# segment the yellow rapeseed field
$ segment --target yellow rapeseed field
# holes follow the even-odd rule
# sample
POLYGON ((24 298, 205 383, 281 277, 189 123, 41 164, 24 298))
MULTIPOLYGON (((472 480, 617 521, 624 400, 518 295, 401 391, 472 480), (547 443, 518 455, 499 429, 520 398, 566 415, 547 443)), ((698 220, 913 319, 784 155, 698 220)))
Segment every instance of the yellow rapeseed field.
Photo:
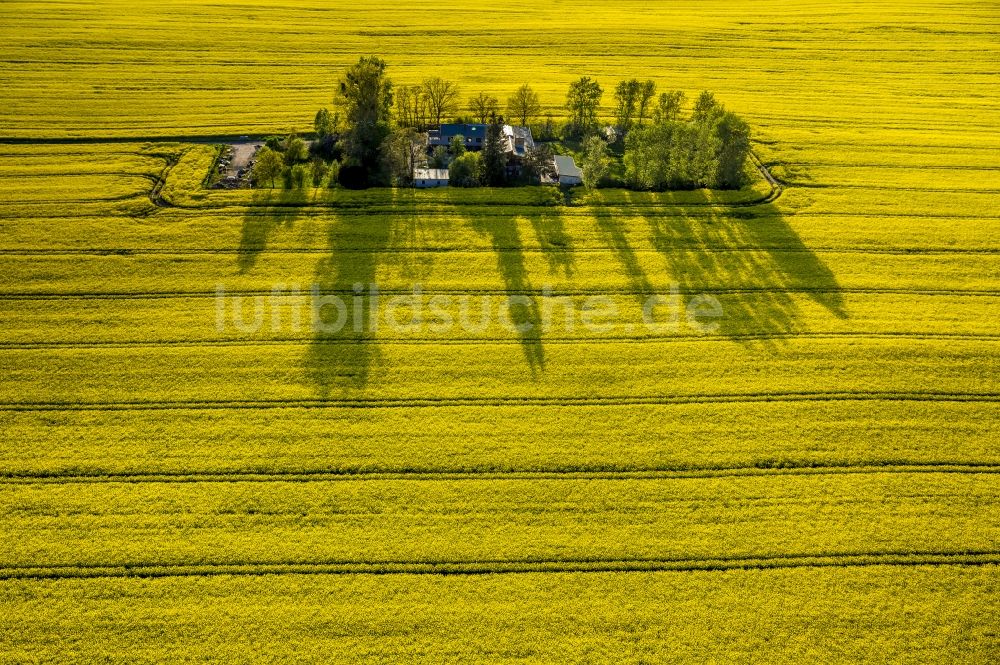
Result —
POLYGON ((0 3, 0 632, 2 662, 730 663, 893 662, 990 663, 1000 660, 1000 8, 991 0, 873 2, 704 0, 683 1, 416 2, 11 0, 0 3), (345 67, 371 53, 385 58, 397 85, 436 75, 504 99, 525 82, 538 90, 544 112, 562 118, 567 84, 587 74, 605 86, 602 116, 611 118, 615 82, 634 77, 695 96, 705 88, 751 124, 754 155, 781 183, 773 187, 757 168, 740 191, 558 193, 554 188, 219 190, 202 187, 221 142, 310 129, 345 67))

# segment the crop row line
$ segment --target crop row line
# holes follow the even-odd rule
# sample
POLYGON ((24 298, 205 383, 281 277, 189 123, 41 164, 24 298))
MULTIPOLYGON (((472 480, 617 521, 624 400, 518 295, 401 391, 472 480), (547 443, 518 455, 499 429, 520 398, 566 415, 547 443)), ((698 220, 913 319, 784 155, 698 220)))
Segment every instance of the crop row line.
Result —
MULTIPOLYGON (((834 210, 776 210, 768 209, 758 214, 745 209, 735 210, 730 214, 719 214, 719 210, 706 210, 702 207, 688 210, 684 204, 605 203, 598 206, 542 207, 556 216, 565 213, 571 213, 567 218, 587 218, 587 209, 606 209, 626 216, 630 210, 642 210, 641 215, 660 218, 705 219, 726 219, 731 218, 742 221, 751 221, 775 217, 790 218, 828 217, 896 218, 913 219, 945 219, 1000 220, 998 216, 986 212, 968 214, 939 211, 928 213, 918 211, 899 213, 888 211, 877 213, 834 210)), ((341 208, 321 207, 296 209, 297 217, 319 217, 360 218, 378 216, 404 217, 413 214, 413 210, 384 204, 368 204, 341 208)), ((254 209, 237 206, 228 206, 234 209, 226 212, 232 216, 245 218, 260 217, 266 219, 282 209, 277 206, 264 206, 254 209)), ((475 213, 476 219, 495 218, 508 220, 519 215, 487 203, 469 204, 465 206, 481 206, 475 213)), ((427 201, 420 204, 425 216, 427 212, 446 214, 457 216, 453 206, 437 204, 427 201)), ((52 218, 82 218, 102 216, 98 214, 74 214, 62 215, 50 214, 52 218)), ((525 208, 534 209, 540 206, 525 204, 525 208)), ((181 211, 185 214, 196 214, 191 211, 181 211)))
POLYGON ((43 179, 65 177, 95 177, 93 178, 109 176, 142 178, 154 183, 158 176, 154 173, 135 171, 137 172, 125 171, 109 171, 89 171, 91 172, 75 171, 32 173, 23 172, 19 173, 6 173, 4 177, 7 182, 22 178, 29 179, 43 179))
POLYGON ((515 338, 467 337, 434 338, 430 337, 347 337, 341 338, 287 337, 268 339, 132 340, 0 342, 0 350, 71 349, 116 349, 172 347, 251 347, 311 345, 436 345, 458 346, 469 345, 522 345, 528 343, 563 344, 593 343, 608 344, 641 344, 711 342, 730 342, 764 340, 810 339, 889 339, 982 341, 987 342, 1000 341, 1000 334, 908 332, 777 332, 723 335, 678 334, 674 335, 574 337, 570 336, 519 336, 515 338))
MULTIPOLYGON (((1000 217, 986 213, 978 214, 965 214, 941 211, 932 213, 918 212, 897 213, 889 211, 879 212, 876 216, 872 212, 788 210, 779 212, 765 212, 759 216, 755 214, 749 219, 764 219, 777 216, 802 218, 815 217, 844 217, 922 219, 941 219, 945 220, 960 219, 999 221, 1000 217)), ((328 217, 332 215, 342 217, 402 216, 409 213, 397 207, 389 207, 371 204, 337 208, 329 207, 303 208, 296 211, 298 217, 328 217)), ((670 205, 651 205, 607 204, 602 206, 624 214, 633 208, 655 209, 660 217, 709 218, 718 217, 717 211, 696 210, 684 211, 684 204, 670 205)), ((108 219, 108 212, 91 213, 75 211, 65 214, 50 212, 43 215, 45 219, 89 220, 95 218, 108 219)), ((227 214, 245 218, 254 217, 269 218, 274 212, 264 208, 253 210, 238 206, 228 206, 227 214)), ((512 213, 497 211, 495 205, 479 203, 480 209, 476 211, 476 218, 492 217, 509 219, 512 213)), ((422 210, 436 212, 455 212, 450 206, 437 205, 432 202, 421 202, 422 210)), ((550 209, 554 211, 586 211, 580 207, 550 209)), ((137 213, 123 211, 118 215, 122 218, 144 215, 137 213)), ((537 208, 537 205, 524 204, 524 208, 537 208)), ((141 198, 140 193, 129 198, 141 198)), ((12 204, 0 203, 0 208, 12 204)), ((734 217, 741 218, 734 212, 734 217)))
MULTIPOLYGON (((614 246, 591 245, 587 247, 555 246, 520 247, 403 247, 399 248, 361 247, 334 250, 330 248, 302 247, 282 247, 258 249, 230 248, 94 248, 75 249, 47 248, 0 249, 1 256, 115 256, 232 255, 304 254, 309 255, 349 254, 372 255, 453 254, 503 254, 510 253, 533 254, 563 253, 572 255, 610 253, 620 251, 614 246)), ((886 248, 838 247, 812 247, 808 248, 772 245, 768 246, 737 245, 733 246, 691 244, 687 246, 677 246, 670 249, 671 253, 695 252, 719 254, 760 252, 790 254, 863 254, 886 255, 1000 255, 1000 247, 959 248, 953 247, 890 247, 886 248)), ((667 250, 652 248, 636 248, 629 251, 634 254, 665 254, 667 250)))
MULTIPOLYGON (((678 289, 679 294, 729 294, 733 295, 772 294, 903 294, 908 295, 995 296, 1000 295, 1000 290, 986 289, 958 289, 859 287, 751 287, 723 288, 707 286, 683 286, 678 289)), ((640 289, 630 288, 612 289, 600 288, 571 290, 567 289, 463 288, 445 288, 423 287, 421 293, 429 295, 440 294, 557 296, 620 295, 624 296, 665 295, 670 292, 666 289, 640 289)), ((96 292, 80 291, 76 292, 0 292, 0 300, 105 299, 218 298, 218 293, 214 291, 96 292)), ((353 288, 322 288, 315 291, 290 288, 282 291, 280 295, 293 296, 318 294, 323 295, 354 295, 353 288)), ((226 289, 225 296, 274 296, 273 290, 255 289, 226 289)), ((379 288, 379 295, 413 295, 413 290, 400 288, 379 288)))
MULTIPOLYGON (((489 217, 511 219, 510 208, 521 207, 532 210, 541 208, 555 216, 566 214, 568 219, 586 219, 588 208, 601 208, 624 214, 632 209, 651 210, 665 218, 678 217, 686 219, 720 218, 718 211, 706 210, 700 205, 687 210, 684 203, 605 202, 595 206, 545 206, 529 203, 515 203, 499 206, 491 202, 478 201, 461 204, 463 208, 477 207, 475 218, 480 219, 489 217)), ((252 207, 235 204, 224 206, 231 217, 248 218, 255 217, 268 218, 285 209, 296 208, 296 217, 328 217, 359 218, 390 215, 399 217, 412 216, 418 207, 417 202, 407 208, 398 203, 368 201, 339 207, 331 205, 307 207, 264 205, 252 207)), ((742 220, 768 219, 772 217, 793 218, 827 217, 902 218, 1000 220, 1000 216, 986 212, 968 213, 941 210, 933 212, 910 211, 904 212, 880 211, 876 213, 866 211, 794 209, 780 210, 765 209, 759 213, 742 209, 720 217, 742 220)), ((456 217, 456 205, 426 200, 418 203, 424 217, 429 213, 456 217)), ((46 213, 46 219, 72 219, 107 218, 107 213, 74 212, 70 213, 46 213)), ((197 210, 178 210, 181 216, 198 215, 197 210)), ((0 206, 20 204, 0 202, 0 206)), ((121 217, 128 217, 130 213, 122 212, 121 217)), ((222 209, 217 205, 212 211, 222 209)))
POLYGON ((0 402, 0 411, 20 412, 33 411, 222 410, 277 409, 284 408, 365 408, 492 406, 535 406, 539 407, 659 405, 717 403, 812 402, 847 401, 960 402, 980 402, 991 403, 1000 401, 999 393, 931 392, 842 391, 838 392, 792 392, 626 396, 428 397, 292 399, 224 400, 172 400, 79 402, 0 402))
MULTIPOLYGON (((140 200, 147 198, 148 193, 140 190, 135 192, 113 196, 101 197, 68 198, 54 199, 38 199, 25 201, 9 202, 0 202, 0 208, 5 207, 12 207, 58 205, 64 207, 70 204, 91 203, 107 203, 140 200)), ((136 175, 134 177, 148 180, 148 177, 136 175)))
POLYGON ((792 187, 806 189, 820 189, 835 190, 839 189, 900 192, 937 193, 950 194, 1000 194, 1000 189, 994 188, 958 188, 915 186, 904 186, 840 183, 827 183, 789 180, 787 184, 792 187))
MULTIPOLYGON (((512 217, 512 213, 504 213, 500 211, 520 208, 551 211, 553 215, 563 211, 605 209, 617 212, 632 209, 648 209, 668 211, 683 211, 687 209, 717 212, 765 205, 773 201, 769 194, 742 201, 725 202, 715 201, 691 202, 629 202, 575 203, 556 205, 544 202, 506 201, 501 200, 437 201, 431 200, 409 201, 371 201, 327 200, 304 203, 254 202, 231 203, 220 201, 210 201, 197 205, 173 203, 169 209, 192 213, 205 212, 237 213, 246 216, 258 215, 270 216, 283 210, 294 210, 297 215, 315 214, 324 216, 338 214, 342 211, 370 214, 393 214, 398 216, 416 211, 418 206, 425 212, 429 210, 454 213, 460 209, 492 208, 496 217, 512 217), (412 204, 410 209, 402 207, 412 204)), ((66 201, 38 200, 42 204, 54 204, 66 201)), ((127 198, 136 198, 142 195, 137 193, 127 198)), ((73 201, 87 201, 85 198, 73 201)))
POLYGON ((933 163, 911 164, 866 163, 858 162, 817 161, 812 158, 809 162, 809 167, 817 167, 824 168, 828 167, 845 168, 853 168, 900 170, 908 171, 929 169, 938 170, 979 171, 1000 171, 1000 166, 990 165, 945 165, 933 163))
POLYGON ((384 561, 209 563, 169 563, 85 565, 38 565, 0 567, 0 579, 129 578, 146 578, 187 576, 308 574, 351 575, 417 574, 426 575, 472 575, 528 573, 641 572, 677 572, 778 569, 783 568, 898 566, 979 566, 1000 564, 1000 552, 876 552, 852 554, 804 554, 735 557, 642 559, 505 559, 477 561, 384 561))

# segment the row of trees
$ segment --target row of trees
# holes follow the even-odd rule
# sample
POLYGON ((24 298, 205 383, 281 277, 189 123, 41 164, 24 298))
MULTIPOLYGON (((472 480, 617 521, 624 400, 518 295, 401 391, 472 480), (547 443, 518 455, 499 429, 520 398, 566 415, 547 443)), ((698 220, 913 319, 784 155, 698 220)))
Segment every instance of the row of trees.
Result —
MULTIPOLYGON (((584 76, 570 84, 566 99, 567 120, 563 128, 564 137, 584 140, 580 159, 585 183, 593 186, 609 173, 614 162, 608 148, 623 160, 625 184, 640 190, 706 186, 739 187, 749 147, 749 129, 745 122, 718 104, 710 93, 701 93, 688 120, 680 119, 686 96, 677 90, 658 94, 654 81, 623 80, 614 88, 614 125, 601 136, 600 109, 604 90, 596 80, 584 76)), ((395 87, 386 74, 386 61, 369 55, 347 69, 338 82, 334 111, 320 109, 313 122, 317 137, 308 152, 301 140, 290 137, 285 144, 270 146, 259 154, 254 172, 259 182, 273 182, 283 173, 286 184, 309 177, 315 182, 325 175, 324 164, 329 162, 341 185, 360 186, 409 182, 414 168, 427 162, 425 128, 452 119, 461 108, 462 93, 456 84, 435 76, 419 84, 395 87), (299 167, 296 177, 289 173, 299 167)), ((454 145, 448 154, 433 155, 433 162, 448 162, 452 184, 505 184, 507 180, 507 156, 502 147, 502 119, 499 99, 482 91, 468 99, 465 107, 475 121, 490 125, 482 153, 466 153, 463 145, 454 145)), ((506 110, 511 123, 529 126, 541 115, 542 107, 538 94, 525 83, 507 101, 506 110)), ((523 171, 536 178, 550 171, 551 149, 541 146, 526 156, 523 171)), ((540 138, 553 138, 551 117, 540 138)))
POLYGON ((657 190, 704 187, 728 189, 740 187, 744 183, 746 162, 750 151, 750 128, 744 120, 718 103, 710 92, 702 92, 695 104, 691 118, 680 120, 680 108, 684 98, 683 92, 665 93, 650 125, 635 127, 625 135, 623 157, 626 185, 632 188, 657 190))
MULTIPOLYGON (((458 111, 461 97, 458 86, 439 77, 431 78, 418 85, 394 87, 386 72, 386 62, 377 57, 371 56, 362 58, 341 76, 335 101, 336 111, 321 110, 316 116, 315 127, 319 140, 324 141, 336 134, 344 155, 344 165, 339 171, 340 182, 346 185, 404 183, 410 180, 414 168, 426 162, 426 134, 421 132, 430 125, 439 125, 458 111)), ((451 180, 457 184, 474 184, 503 185, 508 181, 507 156, 503 146, 503 117, 499 113, 499 100, 482 92, 468 100, 468 109, 478 121, 490 124, 482 153, 457 154, 457 146, 449 156, 450 166, 459 171, 451 180)), ((515 121, 527 125, 541 112, 541 105, 537 94, 527 85, 523 85, 507 100, 507 109, 515 121)))
POLYGON ((310 145, 294 134, 284 138, 270 137, 256 154, 253 169, 254 180, 260 184, 267 184, 274 188, 280 179, 286 189, 304 188, 310 182, 315 188, 330 182, 331 175, 336 183, 337 172, 336 167, 330 164, 339 165, 337 161, 322 153, 324 147, 322 142, 314 142, 310 145))
MULTIPOLYGON (((482 91, 468 99, 463 108, 460 89, 455 83, 436 77, 424 80, 421 84, 398 86, 395 97, 395 116, 400 125, 422 129, 432 125, 440 125, 443 120, 455 118, 485 124, 502 113, 499 99, 482 91), (470 117, 460 117, 463 110, 469 113, 470 117)), ((536 120, 542 110, 539 95, 526 83, 507 99, 506 110, 508 118, 525 126, 536 120)))

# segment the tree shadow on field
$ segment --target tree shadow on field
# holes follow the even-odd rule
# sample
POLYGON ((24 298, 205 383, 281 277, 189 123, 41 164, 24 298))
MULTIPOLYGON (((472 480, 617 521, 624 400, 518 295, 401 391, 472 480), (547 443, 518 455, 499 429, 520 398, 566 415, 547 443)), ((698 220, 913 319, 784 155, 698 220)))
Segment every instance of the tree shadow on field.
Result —
POLYGON ((550 273, 556 274, 561 273, 566 277, 570 277, 574 274, 576 267, 571 238, 566 231, 562 216, 555 207, 540 207, 529 215, 529 219, 542 253, 548 262, 550 273))
POLYGON ((416 284, 427 278, 433 269, 434 255, 426 249, 433 247, 435 239, 431 234, 425 221, 428 208, 421 212, 416 201, 416 189, 395 189, 393 193, 393 205, 389 232, 388 245, 391 250, 384 255, 385 262, 397 269, 400 274, 412 283, 416 284))
POLYGON ((372 298, 370 289, 375 286, 379 264, 390 243, 393 217, 384 214, 342 215, 331 220, 327 233, 329 252, 316 266, 310 314, 312 337, 304 362, 306 374, 323 399, 337 391, 361 390, 369 384, 372 367, 378 358, 377 331, 377 302, 372 298))
MULTIPOLYGON (((464 217, 471 228, 488 239, 496 257, 498 270, 504 284, 504 301, 501 305, 505 310, 508 322, 515 330, 532 375, 536 379, 544 372, 546 360, 542 339, 543 329, 538 294, 529 279, 525 262, 524 249, 516 216, 503 211, 496 215, 476 216, 463 209, 464 205, 460 203, 455 206, 456 214, 464 217)), ((547 228, 561 228, 561 222, 555 223, 547 216, 557 214, 554 210, 539 211, 537 222, 532 216, 532 223, 547 228)), ((572 260, 558 259, 557 264, 571 266, 572 260)))
POLYGON ((290 229, 303 211, 303 207, 309 203, 308 193, 303 190, 256 189, 252 192, 250 204, 244 214, 237 256, 237 266, 240 274, 245 274, 255 267, 261 253, 266 249, 269 238, 274 231, 284 228, 290 229))
POLYGON ((645 301, 649 294, 655 290, 642 265, 629 237, 628 230, 628 217, 610 207, 598 204, 590 206, 590 211, 594 218, 598 229, 603 240, 616 255, 625 273, 630 289, 641 306, 645 301))
POLYGON ((645 219, 653 246, 666 260, 670 279, 677 283, 686 302, 701 292, 716 297, 722 305, 718 333, 728 337, 772 345, 780 335, 801 332, 799 302, 804 295, 838 318, 847 318, 842 292, 834 274, 815 253, 809 250, 773 203, 731 206, 712 204, 705 190, 689 194, 684 205, 651 205, 636 194, 629 195, 632 203, 625 214, 638 215, 645 219))

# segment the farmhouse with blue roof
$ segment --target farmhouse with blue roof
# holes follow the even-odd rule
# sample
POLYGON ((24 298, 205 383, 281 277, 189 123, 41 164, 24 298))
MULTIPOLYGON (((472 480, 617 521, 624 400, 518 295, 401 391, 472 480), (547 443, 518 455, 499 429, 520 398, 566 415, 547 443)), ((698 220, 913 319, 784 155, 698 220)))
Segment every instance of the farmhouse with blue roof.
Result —
POLYGON ((428 131, 428 143, 431 147, 440 145, 448 146, 453 137, 458 136, 464 137, 467 149, 474 150, 482 149, 485 144, 488 126, 484 124, 442 124, 439 129, 428 131))
MULTIPOLYGON (((452 140, 460 135, 463 139, 466 150, 479 152, 485 148, 489 125, 469 123, 441 124, 438 129, 432 129, 427 132, 427 152, 431 155, 436 147, 450 148, 452 140)), ((501 147, 506 156, 506 169, 508 176, 519 176, 530 152, 536 147, 530 128, 521 126, 503 125, 499 139, 501 147)), ((428 169, 415 167, 413 175, 415 187, 429 187, 448 186, 449 182, 448 176, 440 177, 433 177, 428 169)), ((438 168, 433 171, 438 174, 448 174, 448 170, 444 168, 451 159, 446 156, 443 161, 436 159, 435 164, 438 168)))

